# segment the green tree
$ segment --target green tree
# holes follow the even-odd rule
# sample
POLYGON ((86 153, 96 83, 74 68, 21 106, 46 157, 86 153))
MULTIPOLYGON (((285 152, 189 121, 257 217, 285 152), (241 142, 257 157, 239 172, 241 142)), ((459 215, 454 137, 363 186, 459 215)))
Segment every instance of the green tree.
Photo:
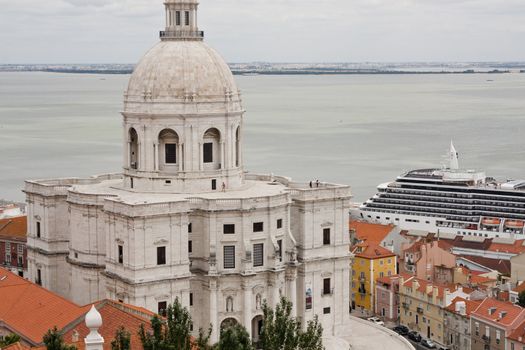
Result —
POLYGON ((121 326, 116 331, 114 340, 111 343, 111 349, 114 350, 130 350, 131 334, 122 326, 121 326))
POLYGON ((19 341, 20 340, 20 336, 16 334, 12 333, 5 336, 4 337, 2 341, 0 341, 0 348, 6 347, 19 341))
POLYGON ((521 291, 523 292, 520 292, 518 296, 518 300, 517 304, 521 306, 521 307, 525 307, 525 291, 521 291))
POLYGON ((214 349, 214 347, 209 345, 209 341, 212 331, 212 326, 211 324, 207 331, 204 331, 201 327, 199 330, 199 335, 195 342, 196 347, 200 350, 209 350, 214 349))
POLYGON ((58 330, 56 326, 54 328, 47 331, 43 338, 43 341, 45 345, 47 350, 77 350, 76 346, 65 344, 63 340, 62 334, 58 330))
POLYGON ((182 306, 177 298, 173 305, 169 305, 166 312, 166 317, 165 321, 161 320, 156 314, 151 320, 152 332, 146 332, 143 325, 140 326, 139 334, 144 350, 191 350, 191 335, 190 331, 192 322, 191 317, 187 309, 182 306))
POLYGON ((317 318, 308 322, 306 331, 302 332, 301 324, 296 318, 291 316, 292 307, 292 303, 283 297, 278 305, 276 306, 275 311, 268 306, 265 301, 263 306, 264 322, 261 337, 261 345, 264 350, 323 350, 322 339, 322 334, 323 330, 317 318))
POLYGON ((215 346, 217 350, 229 350, 233 349, 238 350, 253 350, 250 337, 246 329, 241 325, 237 324, 221 331, 219 343, 215 346))

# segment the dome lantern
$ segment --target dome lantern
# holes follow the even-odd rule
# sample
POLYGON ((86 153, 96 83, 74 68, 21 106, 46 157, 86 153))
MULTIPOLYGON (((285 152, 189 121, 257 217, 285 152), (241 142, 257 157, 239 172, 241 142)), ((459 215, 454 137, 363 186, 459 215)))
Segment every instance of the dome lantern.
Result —
POLYGON ((203 40, 204 32, 198 30, 197 19, 198 0, 166 0, 164 4, 166 12, 166 25, 165 30, 160 32, 160 36, 161 40, 203 40))

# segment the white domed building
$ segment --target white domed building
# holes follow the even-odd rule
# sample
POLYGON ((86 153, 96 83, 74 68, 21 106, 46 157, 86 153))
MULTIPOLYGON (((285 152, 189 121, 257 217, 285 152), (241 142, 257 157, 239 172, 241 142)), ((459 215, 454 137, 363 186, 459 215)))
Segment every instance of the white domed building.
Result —
POLYGON ((111 298, 160 312, 177 298, 191 311, 195 330, 213 325, 212 341, 217 341, 220 328, 235 323, 243 324, 257 341, 261 325, 263 299, 275 305, 282 295, 294 302, 294 313, 305 323, 318 314, 327 336, 346 324, 350 303, 350 262, 348 224, 350 190, 348 186, 322 183, 318 186, 292 182, 289 178, 245 173, 243 166, 243 110, 240 93, 230 70, 220 55, 203 42, 203 33, 197 29, 197 0, 166 0, 166 30, 161 32, 161 41, 146 54, 134 70, 124 97, 123 126, 123 173, 80 178, 27 181, 25 188, 29 223, 28 244, 29 275, 32 280, 80 304, 86 304, 105 298, 111 298))

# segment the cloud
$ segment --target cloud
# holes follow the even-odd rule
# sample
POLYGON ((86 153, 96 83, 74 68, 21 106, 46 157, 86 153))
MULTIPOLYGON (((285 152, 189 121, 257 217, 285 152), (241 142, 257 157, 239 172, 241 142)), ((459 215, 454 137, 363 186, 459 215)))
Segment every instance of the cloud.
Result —
MULTIPOLYGON (((220 51, 230 61, 268 60, 273 61, 373 61, 458 60, 517 60, 525 58, 525 46, 521 44, 525 31, 525 0, 322 0, 201 0, 199 18, 200 26, 206 33, 206 40, 220 51)), ((0 45, 10 49, 0 51, 0 63, 33 62, 135 62, 146 49, 157 41, 158 30, 162 29, 164 18, 162 0, 0 0, 0 45)))

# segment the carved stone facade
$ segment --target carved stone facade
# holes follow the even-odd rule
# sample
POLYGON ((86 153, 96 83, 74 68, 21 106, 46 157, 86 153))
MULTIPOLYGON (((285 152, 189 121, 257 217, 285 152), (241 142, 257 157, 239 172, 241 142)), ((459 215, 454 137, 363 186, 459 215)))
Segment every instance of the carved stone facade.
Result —
POLYGON ((213 325, 212 341, 217 341, 220 328, 236 323, 244 324, 256 341, 262 324, 262 305, 265 300, 274 306, 282 295, 293 301, 295 314, 305 323, 318 314, 327 335, 334 334, 347 323, 350 302, 349 287, 350 260, 348 226, 350 190, 348 186, 322 183, 313 186, 270 175, 247 174, 243 171, 242 140, 243 116, 240 95, 230 70, 217 53, 204 44, 196 23, 196 0, 167 0, 166 5, 167 28, 161 35, 162 41, 146 54, 133 73, 125 96, 123 133, 124 155, 123 173, 83 178, 27 181, 25 189, 28 205, 28 251, 29 277, 51 290, 83 305, 106 297, 161 312, 177 298, 191 311, 195 330, 213 325))

